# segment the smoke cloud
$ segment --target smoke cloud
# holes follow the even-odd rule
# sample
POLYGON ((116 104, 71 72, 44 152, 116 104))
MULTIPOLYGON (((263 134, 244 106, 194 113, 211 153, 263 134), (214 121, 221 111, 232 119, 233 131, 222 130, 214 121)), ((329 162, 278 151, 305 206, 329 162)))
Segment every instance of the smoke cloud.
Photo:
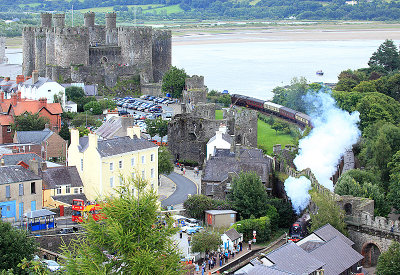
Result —
MULTIPOLYGON (((309 167, 320 184, 333 191, 333 184, 330 178, 336 171, 341 158, 347 149, 351 149, 353 144, 355 144, 360 136, 360 131, 357 125, 359 121, 359 112, 349 113, 338 108, 335 101, 329 93, 320 92, 316 93, 309 93, 303 98, 310 108, 309 113, 314 127, 308 136, 300 140, 299 145, 299 151, 294 161, 296 168, 300 171, 309 167)), ((309 199, 305 194, 310 188, 308 184, 293 183, 293 179, 288 182, 290 178, 285 181, 285 191, 287 184, 291 186, 288 187, 292 194, 298 193, 309 199)), ((292 201, 293 208, 302 210, 309 204, 295 204, 299 201, 304 201, 296 197, 294 201, 288 192, 288 195, 292 201)))
POLYGON ((294 211, 299 215, 301 211, 307 207, 309 202, 310 196, 308 192, 311 188, 311 184, 310 180, 303 176, 302 176, 298 178, 290 177, 286 180, 284 184, 286 193, 291 200, 294 211))

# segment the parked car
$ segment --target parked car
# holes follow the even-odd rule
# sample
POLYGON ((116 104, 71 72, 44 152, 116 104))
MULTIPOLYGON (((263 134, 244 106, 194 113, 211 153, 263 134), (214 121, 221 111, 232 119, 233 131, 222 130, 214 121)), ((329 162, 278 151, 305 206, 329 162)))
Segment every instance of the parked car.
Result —
POLYGON ((129 113, 129 112, 125 110, 122 110, 118 111, 118 114, 121 116, 130 114, 129 113))
POLYGON ((165 116, 165 118, 172 118, 172 113, 166 113, 165 116))
POLYGON ((72 228, 61 228, 63 229, 59 229, 61 230, 56 233, 58 234, 66 234, 75 233, 73 232, 77 231, 72 228))
POLYGON ((42 260, 42 261, 51 272, 55 272, 62 269, 62 266, 55 261, 53 260, 42 260))

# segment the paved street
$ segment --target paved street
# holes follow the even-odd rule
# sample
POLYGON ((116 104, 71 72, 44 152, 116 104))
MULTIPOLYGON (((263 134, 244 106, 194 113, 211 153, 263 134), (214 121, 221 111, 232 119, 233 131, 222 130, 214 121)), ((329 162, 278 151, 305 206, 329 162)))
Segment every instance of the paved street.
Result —
POLYGON ((197 187, 195 183, 187 178, 187 177, 181 175, 175 172, 173 172, 169 175, 166 176, 173 181, 176 185, 176 189, 174 193, 166 199, 161 202, 162 206, 177 205, 182 204, 187 198, 189 193, 190 194, 192 195, 197 194, 197 187))

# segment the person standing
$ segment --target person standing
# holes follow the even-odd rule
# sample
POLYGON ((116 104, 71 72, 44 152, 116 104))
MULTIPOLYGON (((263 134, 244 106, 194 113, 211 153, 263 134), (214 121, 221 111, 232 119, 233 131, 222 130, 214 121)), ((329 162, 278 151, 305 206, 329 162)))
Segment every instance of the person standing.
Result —
POLYGON ((188 239, 188 244, 190 247, 191 237, 191 236, 188 236, 187 241, 188 239))
POLYGON ((251 246, 252 242, 253 241, 249 240, 248 245, 249 245, 248 250, 251 250, 251 246))
POLYGON ((184 165, 183 168, 183 175, 185 175, 186 169, 184 165))
POLYGON ((239 242, 240 251, 242 251, 242 241, 239 242))

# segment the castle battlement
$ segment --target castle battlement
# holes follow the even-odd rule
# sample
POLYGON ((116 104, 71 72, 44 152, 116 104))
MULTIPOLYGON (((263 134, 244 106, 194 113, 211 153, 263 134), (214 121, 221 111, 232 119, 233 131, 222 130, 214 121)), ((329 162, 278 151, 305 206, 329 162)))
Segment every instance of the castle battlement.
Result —
POLYGON ((63 28, 56 28, 55 30, 55 34, 58 35, 62 35, 66 36, 73 35, 73 36, 78 35, 88 35, 88 28, 84 27, 65 27, 63 28))

